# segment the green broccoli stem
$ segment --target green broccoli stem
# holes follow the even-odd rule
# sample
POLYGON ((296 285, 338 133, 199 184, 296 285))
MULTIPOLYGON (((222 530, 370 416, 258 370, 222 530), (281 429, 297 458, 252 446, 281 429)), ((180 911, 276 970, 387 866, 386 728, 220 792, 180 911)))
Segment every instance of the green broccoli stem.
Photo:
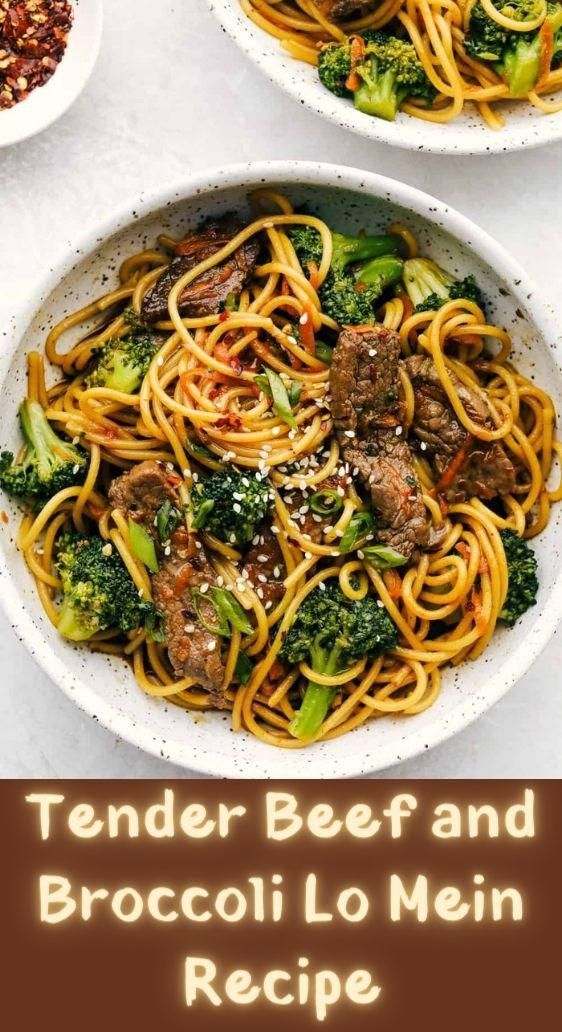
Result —
POLYGON ((26 399, 20 407, 19 413, 22 432, 27 443, 36 451, 39 464, 52 461, 55 457, 64 461, 69 461, 74 457, 73 449, 58 437, 52 428, 41 405, 37 402, 26 399))
POLYGON ((402 248, 403 242, 400 237, 390 234, 369 235, 350 237, 334 232, 332 236, 333 249, 331 266, 335 269, 342 270, 350 263, 366 261, 393 254, 402 248))
POLYGON ((360 86, 354 93, 354 103, 356 108, 363 113, 389 121, 394 121, 401 104, 408 94, 407 88, 399 87, 396 81, 396 74, 392 69, 388 69, 381 74, 377 74, 377 62, 372 59, 370 74, 365 73, 360 86))
MULTIPOLYGON (((309 680, 299 711, 289 725, 288 731, 296 738, 302 741, 309 741, 314 738, 321 726, 328 712, 338 689, 331 686, 321 685, 309 680)), ((311 666, 318 673, 329 675, 336 673, 339 667, 341 650, 339 645, 335 645, 328 653, 323 649, 316 647, 311 648, 311 666)))
POLYGON ((65 597, 59 610, 59 619, 57 625, 57 630, 62 637, 75 642, 79 642, 87 640, 95 633, 95 629, 89 628, 80 619, 81 614, 71 604, 69 600, 65 597))
POLYGON ((514 49, 508 50, 500 64, 499 69, 509 88, 510 95, 514 97, 524 96, 533 90, 538 81, 540 73, 540 62, 542 43, 538 33, 532 40, 519 40, 514 49))
POLYGON ((376 289, 377 296, 381 295, 387 288, 394 285, 402 279, 404 266, 403 261, 394 255, 389 255, 377 258, 361 266, 356 272, 356 282, 376 289))

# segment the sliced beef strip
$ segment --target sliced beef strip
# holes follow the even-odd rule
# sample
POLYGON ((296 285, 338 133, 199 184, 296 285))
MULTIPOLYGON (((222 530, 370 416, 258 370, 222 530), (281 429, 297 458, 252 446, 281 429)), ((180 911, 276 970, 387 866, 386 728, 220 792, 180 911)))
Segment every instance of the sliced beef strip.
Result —
MULTIPOLYGON (((168 654, 177 677, 191 676, 202 686, 209 689, 216 705, 222 707, 225 703, 222 687, 225 669, 221 654, 221 638, 204 627, 199 620, 193 602, 193 593, 206 584, 212 586, 216 584, 216 575, 202 547, 197 549, 194 536, 189 534, 185 528, 181 528, 172 533, 170 557, 161 562, 159 572, 152 577, 154 604, 163 613, 168 654)), ((213 624, 216 619, 215 609, 200 596, 199 601, 200 612, 208 623, 213 624)))
POLYGON ((276 606, 281 600, 285 592, 283 582, 286 572, 283 556, 276 536, 265 522, 258 530, 259 541, 247 551, 242 569, 242 576, 247 578, 254 590, 261 592, 260 597, 264 605, 269 609, 276 606))
MULTIPOLYGON (((156 282, 147 292, 142 302, 141 315, 148 324, 168 319, 168 296, 175 283, 186 273, 221 250, 243 226, 229 216, 217 221, 209 222, 199 230, 190 234, 176 246, 176 255, 156 282)), ((238 295, 253 273, 258 259, 259 245, 257 238, 252 237, 233 253, 228 259, 213 267, 186 287, 178 299, 178 308, 182 316, 201 317, 215 314, 221 311, 229 294, 238 295)))
MULTIPOLYGON (((442 387, 437 370, 431 358, 423 355, 414 355, 404 361, 404 366, 414 388, 415 409, 412 433, 422 442, 439 478, 443 476, 457 455, 461 460, 453 481, 440 492, 449 504, 459 503, 475 496, 485 500, 512 492, 515 485, 515 467, 500 442, 485 442, 473 437, 459 422, 442 387)), ((487 404, 479 395, 461 382, 451 370, 451 378, 462 404, 474 422, 492 428, 493 424, 487 404)))
MULTIPOLYGON (((217 706, 225 705, 221 688, 225 670, 221 654, 221 638, 210 631, 199 622, 193 603, 193 593, 206 583, 210 586, 216 585, 216 575, 200 542, 183 527, 178 528, 171 534, 169 555, 165 554, 158 539, 154 524, 157 511, 167 499, 179 508, 180 504, 177 489, 164 465, 147 460, 114 480, 109 490, 110 503, 127 517, 141 523, 153 536, 159 549, 159 572, 151 577, 155 607, 162 613, 168 653, 176 677, 192 677, 210 692, 217 706)), ((212 624, 216 619, 213 607, 201 596, 200 609, 204 619, 212 624)))
POLYGON ((434 530, 423 502, 421 488, 413 466, 409 445, 402 436, 403 404, 400 397, 399 367, 400 343, 397 333, 380 326, 361 329, 346 329, 340 334, 334 354, 330 377, 333 416, 344 459, 357 473, 370 493, 373 509, 381 525, 374 533, 378 541, 389 545, 409 558, 421 549, 437 547, 442 535, 434 530))
POLYGON ((334 20, 339 20, 347 18, 355 14, 364 13, 376 6, 377 0, 315 0, 316 5, 330 18, 334 20))

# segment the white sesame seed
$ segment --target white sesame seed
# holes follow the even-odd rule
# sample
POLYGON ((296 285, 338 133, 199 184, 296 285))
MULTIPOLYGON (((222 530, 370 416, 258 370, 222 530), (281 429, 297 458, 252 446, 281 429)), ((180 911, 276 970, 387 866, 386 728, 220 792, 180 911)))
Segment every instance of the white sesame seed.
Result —
POLYGON ((259 586, 256 590, 256 593, 260 600, 264 598, 264 592, 262 588, 260 587, 259 586))
POLYGON ((189 634, 194 632, 196 626, 192 623, 187 623, 184 628, 185 632, 189 634))
POLYGON ((75 436, 72 440, 72 444, 75 445, 77 445, 78 444, 80 439, 79 436, 75 436))
POLYGON ((347 430, 343 432, 345 436, 351 439, 355 437, 355 432, 352 430, 347 430))
POLYGON ((267 579, 266 575, 262 574, 258 574, 258 581, 263 584, 263 583, 267 583, 267 579))
POLYGON ((299 321, 300 325, 306 325, 309 319, 309 317, 307 313, 303 313, 300 318, 299 321))
POLYGON ((280 528, 275 525, 272 525, 271 528, 270 528, 273 534, 278 535, 280 532, 280 528))
POLYGON ((236 587, 239 592, 244 592, 246 589, 246 584, 244 580, 245 579, 239 578, 236 582, 236 587))
POLYGON ((193 472, 192 477, 193 480, 196 484, 199 479, 199 474, 195 472, 193 472))
POLYGON ((182 471, 183 473, 183 477, 186 479, 192 477, 191 471, 187 468, 182 471))
POLYGON ((368 353, 370 357, 374 357, 377 355, 377 351, 375 348, 371 348, 368 353))
POLYGON ((384 608, 384 602, 383 604, 382 600, 378 599, 377 602, 377 606, 382 609, 384 608))
POLYGON ((422 441, 420 444, 420 447, 422 451, 425 451, 427 449, 427 445, 426 442, 422 441))
POLYGON ((272 608, 272 604, 273 604, 271 600, 268 600, 265 605, 265 609, 268 610, 271 608, 272 608))
POLYGON ((113 545, 109 542, 102 547, 102 554, 107 557, 111 556, 113 549, 113 545))
POLYGON ((358 558, 362 560, 365 558, 364 552, 360 549, 357 552, 358 558))
POLYGON ((236 542, 236 535, 234 532, 229 535, 229 540, 231 544, 235 544, 236 542))
POLYGON ((217 644, 216 640, 212 640, 214 641, 210 641, 207 645, 207 650, 211 652, 215 650, 217 644))
POLYGON ((267 562, 268 557, 264 554, 259 554, 257 558, 259 563, 263 563, 267 562))
POLYGON ((312 559, 312 553, 308 552, 310 551, 305 551, 304 554, 305 559, 309 560, 312 559))
POLYGON ((204 594, 209 590, 209 586, 208 582, 203 582, 200 587, 200 591, 203 595, 204 594))
POLYGON ((325 591, 326 590, 326 586, 325 582, 320 582, 318 586, 321 591, 325 591))
POLYGON ((280 568, 277 564, 273 569, 273 575, 275 578, 279 578, 280 574, 280 568))
POLYGON ((220 575, 218 576, 217 577, 217 584, 220 588, 221 587, 224 585, 224 578, 220 575))
POLYGON ((296 345, 298 343, 295 337, 291 335, 288 335, 287 338, 290 343, 296 345))
POLYGON ((77 474, 79 472, 80 468, 80 464, 78 463, 73 466, 73 474, 77 474))
POLYGON ((233 506, 233 511, 238 514, 242 513, 241 512, 241 507, 239 503, 234 501, 233 506))
POLYGON ((403 427, 401 426, 397 426, 395 431, 396 435, 397 436, 401 436, 403 432, 403 427))
POLYGON ((202 548, 202 544, 199 540, 195 540, 195 545, 197 549, 201 549, 202 548))

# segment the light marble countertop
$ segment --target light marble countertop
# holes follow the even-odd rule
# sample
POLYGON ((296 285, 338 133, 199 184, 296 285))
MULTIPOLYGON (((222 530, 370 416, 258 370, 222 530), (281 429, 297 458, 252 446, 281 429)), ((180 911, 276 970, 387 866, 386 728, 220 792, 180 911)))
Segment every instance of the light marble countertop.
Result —
MULTIPOLYGON (((562 145, 520 154, 483 158, 446 158, 394 150, 362 140, 321 121, 272 87, 221 31, 201 0, 107 0, 105 29, 100 58, 85 92, 67 115, 47 133, 0 153, 0 327, 8 309, 20 304, 44 269, 91 226, 147 189, 207 167, 255 159, 315 159, 357 166, 398 178, 440 197, 483 226, 514 254, 554 302, 559 297, 562 239, 552 198, 561 175, 562 145)), ((0 777, 186 777, 183 771, 147 756, 111 735, 77 710, 32 661, 0 615, 0 777)), ((419 758, 396 767, 383 776, 426 777, 562 777, 562 639, 558 635, 524 679, 484 717, 450 741, 419 758)))

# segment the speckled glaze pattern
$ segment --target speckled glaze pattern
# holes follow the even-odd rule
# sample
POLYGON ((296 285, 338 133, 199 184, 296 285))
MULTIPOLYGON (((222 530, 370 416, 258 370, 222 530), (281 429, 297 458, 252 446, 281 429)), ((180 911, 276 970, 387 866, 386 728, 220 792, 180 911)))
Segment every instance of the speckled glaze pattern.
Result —
POLYGON ((270 80, 307 108, 336 125, 372 140, 420 152, 460 155, 495 154, 544 145, 562 138, 562 112, 546 116, 529 104, 517 101, 502 103, 501 110, 507 121, 501 132, 487 129, 474 105, 469 105, 460 117, 448 124, 426 122, 402 112, 393 123, 370 117, 356 110, 350 100, 334 96, 319 82, 316 70, 310 65, 295 60, 282 48, 280 42, 255 25, 245 14, 238 0, 207 0, 211 10, 224 30, 270 80))
MULTIPOLYGON (((423 249, 460 276, 474 271, 490 301, 490 316, 511 333, 518 367, 550 391, 559 410, 562 406, 561 344, 554 316, 521 268, 481 229, 436 199, 393 180, 341 166, 289 161, 232 166, 140 197, 137 202, 85 237, 51 272, 24 312, 9 326, 0 360, 0 407, 5 441, 17 445, 16 410, 25 389, 25 356, 30 349, 42 346, 48 329, 63 316, 111 287, 118 265, 127 256, 153 242, 160 231, 179 234, 211 214, 246 209, 249 190, 267 183, 288 192, 295 203, 307 205, 341 231, 366 227, 372 232, 395 220, 406 222, 418 235, 423 249)), ((228 718, 219 714, 194 715, 143 695, 126 664, 62 642, 44 614, 28 572, 13 542, 18 512, 5 496, 0 504, 11 515, 0 536, 0 598, 16 634, 49 675, 78 706, 116 734, 151 753, 198 772, 229 777, 321 777, 360 776, 414 756, 456 733, 497 701, 529 667, 553 633, 562 614, 562 556, 560 550, 560 510, 536 543, 541 572, 540 600, 512 632, 499 631, 480 660, 445 673, 442 695, 430 710, 414 718, 377 720, 339 739, 293 753, 270 748, 245 733, 233 734, 228 718)))

